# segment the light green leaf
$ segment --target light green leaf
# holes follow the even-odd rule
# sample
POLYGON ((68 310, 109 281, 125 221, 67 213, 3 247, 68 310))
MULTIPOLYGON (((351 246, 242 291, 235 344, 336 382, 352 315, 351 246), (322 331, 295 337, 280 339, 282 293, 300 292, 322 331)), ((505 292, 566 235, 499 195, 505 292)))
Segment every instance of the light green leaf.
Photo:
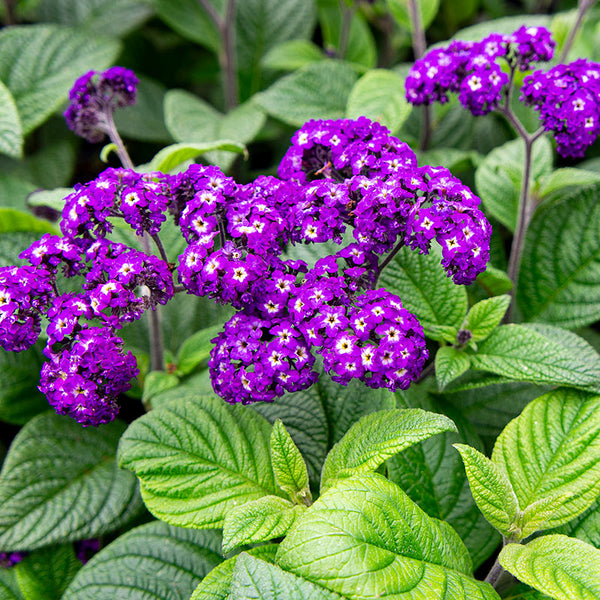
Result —
POLYGON ((143 391, 142 400, 144 405, 148 406, 153 397, 169 389, 176 387, 179 383, 179 378, 174 374, 163 371, 150 371, 145 375, 143 385, 143 391))
POLYGON ((271 458, 276 484, 295 502, 299 503, 306 499, 310 500, 309 484, 307 467, 301 454, 290 435, 286 430, 281 420, 277 419, 274 423, 270 438, 271 458))
POLYGON ((460 326, 467 312, 467 294, 464 287, 456 285, 447 276, 441 264, 439 247, 433 246, 430 255, 416 253, 405 247, 400 250, 395 258, 383 272, 380 278, 381 285, 388 291, 398 295, 401 299, 404 307, 415 315, 423 327, 427 336, 433 339, 441 339, 437 334, 435 326, 460 326))
POLYGON ((66 588, 81 567, 81 562, 77 559, 72 545, 65 546, 49 546, 31 554, 15 567, 19 587, 26 600, 60 600, 66 588))
POLYGON ((182 374, 189 374, 199 366, 207 362, 210 356, 210 352, 213 347, 212 339, 222 330, 223 326, 219 324, 198 331, 186 339, 180 348, 177 354, 177 371, 182 374))
MULTIPOLYGON (((387 0, 387 4, 392 15, 399 25, 409 30, 413 30, 410 8, 411 0, 387 0)), ((431 23, 435 17, 439 9, 440 0, 417 0, 417 4, 420 14, 420 24, 426 29, 431 23)))
POLYGON ((525 583, 557 600, 598 600, 600 596, 600 550, 579 540, 560 535, 548 535, 536 539, 526 545, 510 544, 504 547, 499 557, 500 564, 509 572, 525 583))
POLYGON ((556 530, 556 533, 560 533, 583 540, 583 541, 592 545, 600 550, 600 504, 597 499, 590 507, 590 508, 567 524, 556 530))
POLYGON ((365 416, 352 426, 346 434, 333 448, 328 455, 323 468, 320 487, 325 490, 335 484, 335 479, 347 477, 359 473, 374 471, 386 460, 406 448, 432 436, 445 431, 457 431, 454 424, 447 416, 416 409, 396 409, 378 412, 365 416))
POLYGON ((14 569, 6 569, 0 568, 0 600, 24 600, 19 589, 14 569))
POLYGON ((485 272, 479 274, 476 280, 479 285, 491 296, 504 294, 510 291, 513 286, 512 282, 505 271, 496 268, 488 264, 485 272))
POLYGON ((23 144, 24 140, 21 122, 14 100, 10 92, 0 79, 0 152, 14 158, 21 158, 23 155, 23 144))
POLYGON ((274 481, 269 451, 270 427, 266 420, 248 407, 228 405, 216 396, 199 397, 192 392, 186 400, 173 400, 143 416, 129 426, 120 442, 119 455, 121 466, 133 470, 141 482, 142 497, 148 509, 158 518, 175 525, 198 528, 213 528, 222 526, 225 515, 235 506, 266 495, 281 495, 274 481))
POLYGON ((149 165, 149 170, 167 173, 174 169, 186 161, 197 157, 207 152, 215 150, 223 150, 240 154, 248 154, 244 146, 236 142, 229 140, 220 140, 203 144, 191 143, 183 143, 173 144, 159 151, 154 157, 149 165))
POLYGON ((95 429, 84 429, 72 419, 52 413, 44 413, 29 421, 14 440, 5 459, 0 477, 0 547, 8 550, 35 549, 49 544, 91 538, 116 529, 131 519, 140 511, 141 505, 135 479, 130 473, 117 469, 114 458, 117 443, 125 425, 117 421, 95 429))
POLYGON ((261 106, 272 116, 292 126, 300 126, 310 119, 334 119, 344 117, 348 97, 357 78, 353 69, 348 65, 339 61, 328 60, 310 64, 280 79, 265 91, 255 96, 256 102, 261 106))
POLYGON ((2 207, 13 208, 21 210, 25 209, 27 196, 37 189, 35 185, 23 179, 17 175, 0 175, 0 204, 2 207))
POLYGON ((0 78, 12 93, 21 119, 24 135, 29 133, 56 111, 67 98, 68 91, 80 75, 90 70, 103 70, 114 62, 120 51, 120 45, 116 40, 98 36, 92 36, 76 30, 56 25, 24 25, 6 28, 0 32, 0 78))
POLYGON ((105 145, 102 149, 99 156, 101 161, 105 163, 108 163, 111 153, 118 154, 118 146, 112 142, 105 145))
POLYGON ((30 194, 27 199, 28 204, 32 206, 46 206, 58 211, 61 212, 64 207, 66 197, 73 192, 73 188, 58 188, 51 190, 46 190, 36 191, 30 194))
POLYGON ((448 346, 438 348, 435 359, 435 373, 438 385, 440 391, 444 389, 446 385, 467 371, 470 367, 470 356, 464 352, 455 348, 448 346))
POLYGON ((508 295, 502 295, 480 301, 470 308, 462 328, 471 331, 473 337, 471 338, 474 342, 478 342, 487 338, 501 322, 510 304, 512 298, 508 295))
POLYGON ((154 521, 131 530, 119 537, 93 557, 81 570, 68 588, 62 600, 114 600, 121 597, 130 600, 164 599, 169 600, 187 600, 205 575, 222 561, 220 550, 220 535, 216 532, 177 528, 158 521, 154 521))
POLYGON ((453 444, 463 459, 472 494, 477 505, 486 519, 499 531, 506 537, 510 537, 519 518, 519 504, 516 496, 505 473, 484 455, 468 445, 460 444, 453 444))
MULTIPOLYGON (((239 555, 238 555, 224 561, 210 572, 202 581, 191 596, 190 600, 226 600, 230 598, 231 584, 234 571, 239 555)), ((273 562, 277 548, 276 544, 268 544, 270 545, 261 546, 250 549, 246 553, 266 561, 273 562)))
POLYGON ((456 600, 499 599, 490 585, 471 579, 471 561, 467 551, 457 534, 447 523, 428 517, 399 487, 377 474, 363 474, 343 480, 323 495, 304 514, 280 545, 277 555, 277 564, 282 568, 350 599, 375 598, 379 596, 456 600))
POLYGON ((593 502, 600 492, 600 397, 570 390, 557 390, 548 393, 531 402, 517 418, 510 422, 499 437, 494 448, 492 459, 507 475, 518 499, 521 510, 541 501, 545 501, 529 512, 532 519, 538 511, 548 513, 544 523, 539 523, 537 529, 548 529, 562 525, 587 509, 593 502), (550 511, 548 501, 555 498, 561 501, 550 511))
MULTIPOLYGON (((511 231, 515 229, 521 186, 523 178, 524 146, 522 139, 518 139, 506 143, 492 151, 483 161, 476 171, 475 176, 475 182, 478 194, 482 199, 486 212, 497 219, 511 231)), ((553 155, 551 143, 547 138, 542 137, 533 145, 532 168, 531 176, 534 181, 551 172, 553 155)))
POLYGON ((517 301, 525 319, 546 322, 565 327, 574 328, 593 323, 600 318, 600 304, 598 300, 600 293, 600 204, 598 200, 600 187, 593 187, 568 196, 561 202, 537 213, 528 229, 523 257, 520 269, 517 301))
POLYGON ((38 218, 28 213, 10 208, 0 208, 0 233, 26 232, 45 233, 56 233, 57 229, 53 224, 38 218))
POLYGON ((509 324, 499 326, 479 347, 477 354, 471 357, 472 369, 488 371, 514 380, 553 385, 562 385, 593 390, 600 390, 600 357, 591 346, 581 338, 570 332, 550 326, 509 324))
POLYGON ((323 60, 325 56, 321 49, 315 44, 308 40, 290 40, 281 43, 274 47, 265 54, 261 61, 261 66, 266 69, 286 71, 293 71, 311 63, 323 60))
POLYGON ((600 173, 579 168, 570 168, 568 167, 555 170, 541 178, 537 192, 537 196, 542 199, 556 192, 572 187, 579 187, 600 183, 600 173))
POLYGON ((301 505, 294 505, 289 501, 276 496, 266 496, 243 504, 234 508, 226 514, 223 529, 223 552, 228 553, 241 545, 261 543, 279 537, 285 536, 298 517, 302 514, 306 507, 301 505))
POLYGON ((285 571, 276 566, 242 552, 237 561, 234 569, 231 587, 231 600, 251 600, 255 599, 266 600, 341 600, 341 596, 285 571))
POLYGON ((405 100, 404 80, 394 72, 384 69, 374 69, 369 71, 359 79, 353 87, 349 96, 346 111, 346 117, 353 119, 365 116, 386 126, 393 134, 397 133, 411 112, 412 106, 405 100))

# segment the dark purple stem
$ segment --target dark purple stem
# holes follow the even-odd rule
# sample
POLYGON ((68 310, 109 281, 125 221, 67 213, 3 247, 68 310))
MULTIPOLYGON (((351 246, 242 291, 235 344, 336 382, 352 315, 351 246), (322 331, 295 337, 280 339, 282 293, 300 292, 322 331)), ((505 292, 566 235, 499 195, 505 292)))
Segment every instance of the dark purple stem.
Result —
POLYGON ((404 245, 403 240, 396 245, 383 261, 380 265, 377 266, 377 276, 372 285, 372 289, 376 289, 376 286, 380 275, 383 271, 393 259, 399 251, 404 245))

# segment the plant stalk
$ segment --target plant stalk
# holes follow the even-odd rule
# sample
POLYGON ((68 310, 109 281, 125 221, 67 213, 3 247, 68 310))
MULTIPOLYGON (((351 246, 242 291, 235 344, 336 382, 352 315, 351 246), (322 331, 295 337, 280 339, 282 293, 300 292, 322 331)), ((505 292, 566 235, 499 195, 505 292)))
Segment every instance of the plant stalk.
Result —
POLYGON ((338 45, 338 55, 340 59, 345 59, 348 48, 352 19, 354 15, 354 10, 346 5, 345 0, 339 0, 340 8, 342 15, 342 21, 338 45))
POLYGON ((504 568, 500 564, 498 558, 497 558, 484 581, 489 584, 496 589, 496 585, 504 571, 504 568))
POLYGON ((564 63, 573 44, 576 36, 583 22, 584 17, 586 13, 596 0, 579 0, 578 7, 578 11, 576 21, 562 50, 558 60, 559 63, 564 63))

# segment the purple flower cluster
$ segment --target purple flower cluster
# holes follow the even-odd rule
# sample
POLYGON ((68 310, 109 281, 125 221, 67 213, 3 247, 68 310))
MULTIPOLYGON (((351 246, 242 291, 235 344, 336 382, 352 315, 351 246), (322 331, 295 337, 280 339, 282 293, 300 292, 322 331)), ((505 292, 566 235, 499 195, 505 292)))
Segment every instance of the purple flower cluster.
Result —
POLYGON ((27 552, 0 552, 0 568, 12 568, 26 558, 28 554, 27 552))
POLYGON ((112 114, 116 108, 135 104, 138 79, 132 71, 123 67, 115 66, 103 72, 89 71, 78 79, 71 90, 69 96, 70 104, 64 114, 68 127, 77 135, 92 143, 99 142, 104 138, 112 120, 112 114))
POLYGON ((483 116, 498 107, 502 97, 502 90, 509 79, 495 60, 500 57, 504 58, 512 69, 527 70, 533 61, 551 61, 555 44, 549 31, 541 27, 527 27, 523 26, 511 35, 491 34, 479 42, 452 41, 447 47, 432 50, 413 65, 405 82, 407 100, 416 105, 448 102, 448 93, 458 93, 461 104, 476 116, 483 116))
POLYGON ((525 78, 520 99, 527 105, 531 105, 538 111, 545 130, 553 132, 557 143, 557 152, 563 156, 581 157, 589 145, 593 143, 600 133, 600 64, 582 58, 567 65, 558 65, 546 72, 536 71, 525 78))

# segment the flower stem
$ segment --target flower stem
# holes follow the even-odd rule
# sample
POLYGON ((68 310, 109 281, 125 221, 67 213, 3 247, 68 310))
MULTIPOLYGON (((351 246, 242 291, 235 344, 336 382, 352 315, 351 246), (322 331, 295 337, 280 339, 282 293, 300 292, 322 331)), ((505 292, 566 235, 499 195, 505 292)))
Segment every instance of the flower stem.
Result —
POLYGON ((117 149, 117 153, 122 164, 127 169, 134 169, 134 166, 115 124, 113 116, 113 109, 108 106, 104 112, 104 131, 109 137, 112 143, 114 143, 117 149))
POLYGON ((489 584, 496 589, 496 585, 504 571, 504 568, 500 564, 498 558, 497 558, 489 572, 484 581, 489 584))
POLYGON ((347 6, 344 0, 339 0, 340 8, 342 15, 342 22, 340 32, 338 47, 338 58, 345 59, 348 48, 352 19, 354 15, 353 6, 352 8, 347 6))
POLYGON ((393 259, 399 251, 404 245, 404 241, 400 241, 392 250, 383 261, 382 264, 377 266, 377 276, 372 285, 372 289, 375 289, 380 275, 381 273, 393 259))
POLYGON ((559 63, 564 63, 573 44, 576 36, 583 22, 584 17, 586 13, 596 0, 579 0, 577 18, 575 24, 571 30, 568 38, 562 49, 561 53, 558 60, 559 63))
POLYGON ((163 261, 167 263, 169 262, 168 259, 164 246, 158 234, 155 234, 151 236, 158 250, 163 261))

